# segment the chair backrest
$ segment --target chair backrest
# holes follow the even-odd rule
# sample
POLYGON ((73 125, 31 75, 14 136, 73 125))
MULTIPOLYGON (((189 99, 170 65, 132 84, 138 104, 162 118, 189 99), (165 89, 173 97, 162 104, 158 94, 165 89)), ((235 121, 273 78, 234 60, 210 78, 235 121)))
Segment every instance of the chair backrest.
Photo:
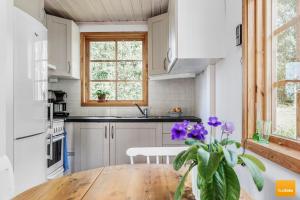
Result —
POLYGON ((14 180, 13 169, 11 164, 7 156, 0 156, 0 199, 2 200, 12 199, 12 198, 14 195, 14 180))
POLYGON ((175 156, 184 150, 185 150, 189 147, 138 147, 134 148, 129 148, 126 152, 126 153, 130 158, 130 163, 133 164, 134 164, 134 157, 137 156, 146 156, 147 158, 147 164, 150 164, 150 157, 156 157, 156 164, 159 164, 159 158, 162 157, 166 157, 166 164, 169 164, 170 162, 170 158, 171 156, 175 156))

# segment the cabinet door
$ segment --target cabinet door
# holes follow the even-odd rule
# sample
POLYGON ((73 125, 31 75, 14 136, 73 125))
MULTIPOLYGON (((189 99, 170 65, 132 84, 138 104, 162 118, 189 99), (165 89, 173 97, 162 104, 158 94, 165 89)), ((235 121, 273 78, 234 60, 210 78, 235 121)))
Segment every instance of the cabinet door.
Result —
POLYGON ((177 57, 177 0, 172 0, 170 1, 169 2, 168 12, 169 14, 169 47, 167 51, 168 71, 171 69, 173 63, 177 57))
POLYGON ((69 76, 71 71, 70 65, 71 65, 69 58, 71 57, 71 51, 69 43, 71 42, 67 41, 70 39, 71 35, 71 22, 72 21, 61 18, 49 15, 47 16, 48 38, 48 63, 55 66, 56 70, 52 71, 54 70, 49 71, 49 75, 56 76, 69 76))
POLYGON ((149 59, 149 75, 154 75, 167 73, 167 67, 168 63, 167 58, 167 54, 169 46, 168 36, 169 32, 168 21, 169 21, 167 12, 166 14, 160 15, 149 19, 148 22, 148 28, 149 26, 148 35, 148 45, 149 49, 148 53, 149 59))
POLYGON ((86 170, 109 165, 109 123, 81 123, 76 135, 75 142, 76 147, 75 150, 75 171, 86 170))
MULTIPOLYGON (((117 164, 115 165, 124 164, 129 164, 130 160, 126 153, 126 149, 133 147, 149 147, 162 146, 162 123, 116 123, 111 126, 111 140, 110 144, 111 149, 110 154, 110 165, 117 164)), ((146 158, 142 157, 136 157, 134 161, 137 163, 146 163, 146 158)))

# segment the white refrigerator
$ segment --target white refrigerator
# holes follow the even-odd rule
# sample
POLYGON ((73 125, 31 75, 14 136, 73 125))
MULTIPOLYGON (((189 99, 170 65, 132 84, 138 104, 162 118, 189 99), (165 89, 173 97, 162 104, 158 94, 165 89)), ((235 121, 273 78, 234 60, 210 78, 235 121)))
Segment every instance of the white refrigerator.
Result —
POLYGON ((14 157, 13 161, 15 180, 15 189, 17 194, 42 182, 46 181, 46 148, 47 126, 47 86, 48 82, 47 77, 47 29, 38 21, 18 8, 14 8, 14 66, 14 84, 13 88, 14 100, 14 157))

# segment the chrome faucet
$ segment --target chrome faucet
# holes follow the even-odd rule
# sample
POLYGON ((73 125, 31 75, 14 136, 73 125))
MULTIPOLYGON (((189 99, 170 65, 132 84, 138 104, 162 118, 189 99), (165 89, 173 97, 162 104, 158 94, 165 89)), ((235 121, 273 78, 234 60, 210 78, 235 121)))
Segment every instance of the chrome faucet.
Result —
POLYGON ((148 118, 148 110, 146 107, 143 111, 141 108, 138 104, 135 103, 134 105, 138 108, 142 115, 146 118, 148 118))

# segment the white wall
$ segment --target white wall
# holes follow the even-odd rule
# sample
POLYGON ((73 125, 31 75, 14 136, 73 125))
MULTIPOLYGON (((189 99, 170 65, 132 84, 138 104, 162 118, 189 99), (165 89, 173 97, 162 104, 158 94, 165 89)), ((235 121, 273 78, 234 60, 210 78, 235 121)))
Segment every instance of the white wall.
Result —
POLYGON ((0 135, 0 156, 4 154, 9 154, 13 152, 10 149, 12 148, 12 142, 8 142, 9 139, 12 138, 12 85, 13 78, 12 63, 12 15, 12 10, 13 0, 0 0, 0 28, 1 26, 0 35, 0 42, 1 46, 0 51, 0 65, 1 69, 0 78, 0 135))
MULTIPOLYGON (((242 23, 242 1, 238 1, 226 0, 226 31, 225 36, 227 57, 216 65, 216 114, 219 118, 234 122, 236 129, 234 136, 233 134, 234 139, 240 140, 242 136, 242 64, 240 63, 242 54, 242 48, 235 46, 235 29, 238 24, 242 23)), ((275 181, 281 179, 296 179, 297 183, 297 199, 300 199, 300 175, 292 172, 264 158, 260 157, 266 166, 267 171, 264 175, 265 179, 265 185, 262 192, 258 192, 249 174, 245 168, 239 167, 237 170, 242 187, 252 195, 255 200, 275 200, 275 181)), ((207 116, 207 106, 204 101, 198 99, 203 95, 208 95, 209 85, 201 85, 203 84, 207 84, 207 76, 204 75, 208 72, 205 72, 197 76, 196 81, 196 98, 196 106, 199 117, 207 116)))
MULTIPOLYGON (((184 115, 194 115, 194 85, 194 79, 191 78, 187 79, 178 79, 158 81, 149 81, 148 88, 148 103, 151 115, 166 115, 169 110, 173 107, 178 106, 182 107, 184 115)), ((80 80, 59 80, 59 82, 49 84, 49 89, 58 90, 63 90, 68 93, 67 104, 70 115, 75 116, 106 116, 113 115, 122 116, 126 115, 131 116, 141 115, 136 107, 81 107, 80 102, 80 80)), ((117 24, 105 23, 79 23, 80 32, 131 32, 148 31, 147 23, 137 22, 139 23, 121 23, 117 24)))
MULTIPOLYGON (((181 106, 185 115, 194 115, 194 79, 175 79, 173 80, 153 81, 149 81, 148 88, 148 102, 151 115, 166 115, 169 110, 173 107, 181 106)), ((72 116, 137 116, 141 114, 136 107, 81 107, 80 102, 80 80, 61 80, 57 83, 50 83, 49 88, 56 90, 64 90, 68 95, 67 102, 68 110, 72 116)))

